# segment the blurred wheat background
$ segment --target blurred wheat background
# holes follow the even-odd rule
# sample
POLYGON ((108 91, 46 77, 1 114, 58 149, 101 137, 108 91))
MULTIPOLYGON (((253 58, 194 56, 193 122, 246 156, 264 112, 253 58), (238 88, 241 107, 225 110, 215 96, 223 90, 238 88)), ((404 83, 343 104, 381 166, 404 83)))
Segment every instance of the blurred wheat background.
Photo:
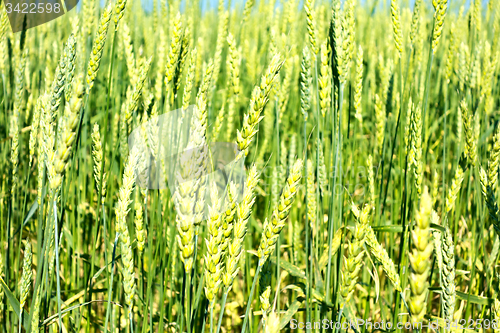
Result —
MULTIPOLYGON (((498 71, 500 20, 500 1, 398 1, 249 0, 212 6, 199 0, 155 0, 146 12, 140 1, 115 0, 105 4, 83 0, 78 9, 40 26, 13 35, 4 5, 0 13, 0 332, 274 332, 291 330, 291 321, 312 322, 326 319, 341 323, 359 318, 372 321, 439 322, 438 332, 498 332, 494 321, 500 319, 499 279, 500 215, 497 201, 500 146, 498 71), (195 105, 189 133, 192 147, 217 142, 234 142, 246 167, 246 186, 231 183, 219 193, 207 182, 189 181, 161 190, 136 186, 136 175, 146 172, 142 153, 130 149, 127 138, 134 129, 157 126, 158 115, 195 105), (455 320, 466 328, 446 327, 455 320), (204 207, 208 207, 208 219, 201 221, 204 207), (201 192, 210 193, 205 203, 201 192)), ((177 175, 183 179, 192 179, 203 155, 196 155, 177 175)), ((153 152, 165 143, 145 130, 146 141, 153 152)), ((307 331, 330 331, 314 327, 307 331)))

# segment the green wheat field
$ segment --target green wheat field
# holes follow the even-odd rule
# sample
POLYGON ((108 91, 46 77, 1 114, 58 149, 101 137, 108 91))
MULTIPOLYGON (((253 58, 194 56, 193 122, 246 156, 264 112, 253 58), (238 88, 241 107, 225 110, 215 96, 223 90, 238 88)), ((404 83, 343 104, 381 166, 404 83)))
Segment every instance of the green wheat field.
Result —
POLYGON ((217 7, 200 0, 156 0, 146 10, 139 0, 111 0, 107 2, 83 0, 80 7, 51 22, 13 35, 5 4, 0 6, 0 333, 9 332, 292 332, 500 332, 500 221, 498 181, 500 156, 500 100, 499 79, 500 1, 396 0, 389 1, 259 0, 219 2, 217 7), (246 177, 238 183, 230 171, 222 187, 203 176, 218 169, 213 149, 197 149, 224 142, 234 149, 233 162, 240 163, 246 177), (172 167, 160 151, 178 141, 162 137, 162 127, 185 126, 190 153, 172 167), (176 110, 191 110, 191 116, 164 123, 158 120, 176 110), (146 146, 134 149, 128 136, 140 132, 146 146), (168 174, 169 186, 150 186, 152 180, 168 174), (349 325, 365 321, 377 325, 349 325))

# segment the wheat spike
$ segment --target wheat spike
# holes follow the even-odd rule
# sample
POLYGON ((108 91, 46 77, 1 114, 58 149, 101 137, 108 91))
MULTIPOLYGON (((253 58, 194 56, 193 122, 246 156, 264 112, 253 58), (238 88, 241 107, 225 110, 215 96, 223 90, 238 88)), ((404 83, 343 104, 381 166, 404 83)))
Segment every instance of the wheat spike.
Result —
POLYGON ((303 115, 305 122, 308 118, 308 113, 310 108, 311 94, 312 77, 310 72, 311 68, 311 63, 310 52, 307 46, 303 50, 302 57, 300 77, 300 101, 301 111, 303 115))
POLYGON ((367 226, 365 243, 369 246, 370 252, 376 259, 377 261, 381 263, 384 271, 396 290, 400 292, 402 291, 401 286, 400 278, 397 272, 394 264, 392 260, 389 256, 387 252, 384 248, 378 241, 373 230, 370 226, 367 226))
POLYGON ((465 152, 468 158, 469 163, 473 166, 475 166, 477 157, 476 144, 473 126, 472 121, 473 117, 468 112, 467 104, 465 100, 462 100, 459 107, 461 111, 463 123, 465 134, 466 147, 465 152))
POLYGON ((445 18, 447 9, 447 4, 448 0, 438 0, 437 2, 437 6, 435 7, 434 20, 434 28, 432 36, 432 52, 435 53, 438 44, 440 39, 443 28, 445 18))
POLYGON ((129 210, 129 207, 132 201, 131 198, 135 183, 135 170, 137 158, 135 151, 132 151, 129 157, 124 170, 122 185, 120 188, 119 192, 117 205, 115 209, 116 221, 116 232, 119 233, 120 239, 120 247, 122 255, 122 263, 123 285, 125 293, 125 300, 129 310, 129 315, 132 319, 133 304, 135 295, 135 278, 133 256, 130 238, 126 221, 129 210))
POLYGON ((65 98, 66 102, 69 102, 72 94, 73 80, 76 67, 75 63, 76 59, 76 40, 73 33, 68 39, 67 46, 64 51, 65 53, 65 77, 64 81, 65 85, 64 89, 65 91, 65 98))
POLYGON ((191 54, 187 72, 186 77, 186 82, 184 88, 183 94, 182 105, 183 110, 187 110, 190 104, 191 100, 191 96, 194 83, 194 78, 196 71, 195 64, 196 66, 195 59, 196 61, 197 50, 195 47, 191 52, 191 54))
POLYGON ((146 240, 146 230, 144 229, 144 225, 143 208, 141 203, 140 202, 136 202, 134 206, 135 214, 134 225, 135 223, 136 231, 137 246, 140 256, 144 252, 144 248, 146 240))
POLYGON ((362 267, 362 262, 364 255, 364 248, 366 228, 368 224, 368 215, 371 208, 368 204, 364 207, 362 212, 353 204, 351 204, 351 209, 356 219, 356 223, 353 234, 352 240, 348 241, 348 254, 343 256, 343 269, 341 270, 340 281, 340 293, 342 297, 340 308, 343 308, 347 302, 348 303, 351 298, 360 272, 362 267))
POLYGON ((205 294, 211 307, 213 307, 215 303, 215 298, 222 282, 221 278, 222 270, 222 254, 221 244, 223 240, 223 233, 221 229, 222 215, 220 200, 216 184, 212 184, 210 193, 211 197, 211 204, 209 207, 209 218, 207 222, 208 239, 205 240, 207 251, 205 255, 205 294))
POLYGON ((361 102, 362 98, 363 80, 363 50, 360 44, 358 48, 356 62, 356 74, 355 83, 354 102, 355 116, 361 124, 363 123, 362 108, 361 102))
POLYGON ((169 84, 173 81, 175 72, 179 63, 181 47, 183 35, 183 29, 181 20, 181 16, 178 11, 173 23, 173 30, 172 34, 170 47, 165 68, 165 77, 164 79, 165 87, 167 90, 165 94, 167 101, 170 105, 172 103, 173 93, 172 95, 173 88, 169 84))
POLYGON ((24 251, 23 268, 23 272, 21 276, 20 287, 20 310, 22 315, 23 310, 27 300, 31 285, 32 279, 32 258, 31 243, 27 240, 24 251))
POLYGON ((83 103, 84 88, 83 83, 83 76, 79 76, 74 83, 73 91, 73 95, 70 102, 65 105, 64 119, 63 117, 60 130, 61 134, 60 141, 59 139, 56 143, 57 150, 54 156, 53 165, 55 169, 55 173, 50 181, 51 188, 55 189, 61 185, 63 174, 68 164, 69 157, 71 156, 73 142, 76 138, 76 130, 79 120, 80 113, 83 103))
POLYGON ((102 165, 104 162, 103 156, 103 152, 101 138, 99 129, 99 125, 95 122, 91 136, 92 140, 92 154, 94 165, 94 177, 96 185, 96 189, 98 196, 101 186, 101 178, 103 182, 102 187, 102 199, 101 203, 104 204, 106 196, 106 189, 107 177, 106 172, 101 176, 102 165))
POLYGON ((128 126, 131 126, 132 116, 136 111, 138 107, 140 98, 143 93, 144 87, 145 82, 147 78, 147 75, 151 66, 152 58, 151 56, 142 67, 141 66, 137 81, 133 91, 130 96, 127 102, 127 105, 125 113, 125 120, 128 126))
POLYGON ((320 102, 320 108, 322 116, 325 117, 327 112, 330 107, 331 101, 331 79, 330 72, 329 57, 328 46, 326 42, 321 45, 320 52, 320 59, 321 63, 320 68, 320 74, 318 80, 320 102))
POLYGON ((403 41, 401 23, 401 19, 400 10, 398 5, 397 0, 391 0, 391 15, 393 31, 393 36, 396 48, 398 51, 398 55, 400 59, 402 56, 403 51, 402 46, 403 41))
POLYGON ((449 212, 454 209, 456 199, 460 191, 461 186, 464 176, 464 172, 461 166, 457 164, 457 169, 456 169, 454 177, 452 181, 452 184, 448 192, 448 194, 446 198, 446 212, 449 212))
POLYGON ((313 15, 313 6, 314 8, 313 0, 305 0, 304 3, 304 8, 306 16, 307 26, 307 28, 309 39, 310 50, 316 54, 318 53, 317 47, 316 36, 315 19, 313 15))
POLYGON ((455 312, 456 285, 455 287, 455 268, 454 245, 453 239, 450 231, 448 227, 446 227, 445 232, 442 237, 442 255, 443 259, 442 274, 443 302, 444 318, 452 323, 455 312))
POLYGON ((413 249, 409 256, 412 271, 410 277, 411 296, 409 305, 412 315, 412 321, 417 322, 422 321, 426 310, 426 303, 428 292, 428 282, 431 266, 431 257, 433 250, 433 245, 430 228, 432 205, 432 200, 428 192, 427 186, 425 187, 421 197, 420 210, 417 211, 415 221, 415 227, 411 234, 413 242, 413 249))
POLYGON ((235 182, 231 181, 227 189, 227 202, 224 209, 222 223, 223 241, 221 245, 222 250, 226 251, 228 247, 235 220, 237 208, 237 188, 235 182))
POLYGON ((493 223, 498 234, 500 235, 500 214, 497 202, 493 191, 490 185, 489 186, 487 175, 484 169, 481 167, 479 171, 480 181, 483 196, 485 200, 488 209, 491 222, 493 223))
POLYGON ((248 221, 252 212, 252 207, 255 202, 254 191, 259 179, 256 166, 254 164, 249 172, 246 182, 242 201, 237 208, 237 217, 233 229, 234 236, 232 241, 228 247, 228 254, 226 267, 223 277, 223 282, 228 291, 232 286, 235 278, 238 273, 238 264, 242 254, 243 246, 243 242, 246 235, 248 221))
POLYGON ((410 162, 412 166, 415 179, 415 186, 417 190, 417 193, 420 197, 423 176, 423 172, 422 149, 422 144, 421 131, 422 126, 421 113, 420 107, 418 105, 415 109, 412 104, 410 122, 411 141, 410 162))
POLYGON ((416 41, 416 38, 420 24, 421 17, 420 14, 420 8, 422 1, 423 0, 416 0, 414 4, 414 8, 412 16, 411 26, 409 35, 410 41, 410 46, 413 50, 414 45, 416 41))
POLYGON ((110 3, 104 10, 100 19, 98 29, 94 41, 91 52, 88 66, 86 79, 87 87, 86 91, 88 95, 89 94, 93 86, 99 70, 100 64, 102 58, 102 54, 106 40, 108 28, 112 14, 112 4, 110 3))
POLYGON ((262 119, 261 113, 268 101, 274 83, 284 62, 279 54, 276 54, 273 58, 265 74, 262 76, 260 86, 256 86, 253 90, 248 113, 244 117, 242 129, 237 131, 237 144, 241 152, 239 156, 248 154, 248 149, 258 131, 258 125, 262 119))
POLYGON ((126 3, 127 5, 127 0, 119 0, 116 2, 115 9, 115 17, 114 15, 115 31, 119 30, 118 29, 118 25, 124 14, 126 3))
POLYGON ((324 155, 323 148, 323 146, 321 140, 317 140, 317 144, 319 149, 318 170, 318 181, 320 189, 320 191, 323 197, 327 195, 328 189, 328 183, 327 174, 324 155))
POLYGON ((32 332, 39 332, 39 328, 40 322, 39 317, 40 313, 40 309, 41 299, 40 294, 41 286, 39 286, 36 291, 35 298, 33 302, 33 309, 34 307, 31 317, 31 328, 32 332))
POLYGON ((493 139, 493 146, 491 150, 489 159, 488 164, 488 184, 495 194, 498 177, 498 170, 500 159, 500 126, 498 126, 493 139))
POLYGON ((317 209, 316 192, 314 172, 315 168, 311 160, 309 158, 307 161, 307 176, 306 180, 307 202, 307 212, 308 222, 311 226, 315 233, 314 226, 316 225, 317 213, 317 209))
POLYGON ((262 266, 274 250, 274 246, 287 218, 296 193, 298 188, 298 185, 302 177, 303 161, 298 159, 294 164, 291 170, 284 188, 280 197, 278 206, 274 210, 271 220, 264 223, 264 228, 258 251, 259 262, 259 266, 262 266))

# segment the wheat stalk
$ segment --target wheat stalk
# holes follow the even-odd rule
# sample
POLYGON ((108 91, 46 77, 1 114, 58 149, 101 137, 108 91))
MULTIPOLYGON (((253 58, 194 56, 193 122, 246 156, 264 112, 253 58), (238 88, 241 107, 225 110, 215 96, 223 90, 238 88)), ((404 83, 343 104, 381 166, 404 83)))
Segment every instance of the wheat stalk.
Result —
POLYGON ((376 150, 378 154, 382 154, 383 145, 385 132, 385 124, 386 120, 385 109, 382 100, 378 94, 376 94, 374 103, 375 111, 375 136, 376 150))

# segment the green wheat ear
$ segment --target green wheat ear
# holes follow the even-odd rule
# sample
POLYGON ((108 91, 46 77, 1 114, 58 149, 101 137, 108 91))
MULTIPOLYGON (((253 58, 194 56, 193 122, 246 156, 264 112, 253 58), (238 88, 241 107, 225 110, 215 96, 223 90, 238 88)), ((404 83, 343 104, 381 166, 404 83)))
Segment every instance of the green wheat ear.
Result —
POLYGON ((421 188, 422 184, 423 176, 422 146, 422 140, 421 136, 422 128, 421 111, 419 105, 415 108, 413 104, 411 107, 410 124, 410 134, 411 140, 410 155, 409 159, 412 167, 415 179, 415 185, 419 198, 422 192, 421 188))
POLYGON ((383 269, 389 279, 396 290, 400 292, 402 291, 400 277, 397 271, 394 263, 388 254, 385 248, 379 243, 373 230, 370 226, 366 226, 366 243, 368 246, 371 254, 377 261, 381 263, 383 269))
POLYGON ((362 101, 363 77, 363 50, 360 44, 357 51, 356 62, 356 72, 355 83, 354 102, 355 116, 361 124, 361 129, 363 124, 362 107, 361 103, 362 101))
POLYGON ((393 35, 396 48, 398 51, 398 55, 400 59, 402 56, 403 50, 402 45, 403 41, 401 23, 401 19, 400 10, 396 0, 391 0, 391 15, 393 31, 393 35))
POLYGON ((237 139, 236 141, 239 149, 242 153, 238 156, 247 155, 248 153, 248 149, 258 131, 258 125, 262 119, 261 113, 269 100, 270 93, 275 81, 284 62, 279 54, 276 54, 271 61, 270 65, 261 79, 261 83, 254 88, 250 102, 250 107, 248 113, 244 116, 242 129, 237 131, 237 139))
POLYGON ((459 107, 461 112, 463 124, 465 132, 465 136, 466 146, 465 152, 468 158, 469 163, 475 168, 477 157, 476 138, 474 134, 473 121, 473 116, 469 114, 467 104, 464 98, 460 103, 459 107))
POLYGON ((447 213, 453 210, 455 206, 455 202, 457 198, 461 188, 462 182, 464 178, 464 171, 460 165, 461 164, 458 164, 456 169, 454 177, 450 188, 446 197, 446 203, 445 208, 447 213))
POLYGON ((318 53, 317 47, 316 36, 316 31, 315 22, 316 24, 313 14, 313 0, 305 0, 304 3, 304 9, 306 14, 307 28, 309 39, 310 48, 313 53, 316 54, 318 53))
POLYGON ((222 254, 221 244, 223 240, 223 233, 221 229, 222 215, 221 205, 217 188, 217 184, 213 183, 210 189, 211 203, 209 206, 209 218, 207 222, 207 227, 208 237, 205 241, 207 252, 204 257, 205 261, 205 294, 209 302, 209 306, 212 307, 215 305, 215 298, 221 285, 222 263, 223 252, 222 254))
POLYGON ((435 8, 434 21, 434 27, 432 41, 432 52, 435 53, 438 44, 442 33, 445 18, 447 9, 447 5, 448 0, 438 0, 437 3, 436 1, 437 5, 435 8))
POLYGON ((492 188, 489 184, 487 175, 484 169, 481 167, 479 171, 480 181, 483 197, 484 198, 489 212, 489 216, 491 221, 494 225, 497 232, 500 237, 500 214, 498 206, 495 195, 492 188))
MULTIPOLYGON (((323 118, 326 117, 327 112, 330 108, 331 98, 331 83, 330 66, 329 62, 330 58, 327 41, 321 45, 320 52, 320 58, 321 62, 320 69, 320 75, 318 79, 319 92, 320 102, 320 108, 323 118)), ((356 114, 358 113, 359 105, 356 109, 356 114)), ((358 90, 355 92, 358 93, 358 90)))
POLYGON ((454 242, 451 233, 450 229, 446 227, 443 237, 442 249, 443 257, 442 277, 443 297, 443 310, 445 318, 451 322, 455 313, 456 288, 455 281, 455 265, 454 242))
POLYGON ((115 209, 116 221, 116 231, 119 235, 120 239, 120 246, 122 257, 122 264, 123 284, 125 295, 125 301, 128 307, 130 319, 132 318, 134 298, 135 296, 135 279, 134 264, 132 248, 126 220, 131 202, 131 197, 135 184, 135 170, 137 159, 137 155, 133 150, 129 157, 124 170, 122 185, 119 192, 118 202, 115 209))
POLYGON ((258 251, 259 262, 259 266, 263 265, 274 250, 277 240, 286 220, 298 189, 298 186, 302 177, 303 161, 298 159, 294 164, 287 179, 286 183, 279 200, 278 206, 274 209, 272 217, 270 221, 266 221, 262 235, 258 251))
POLYGON ((255 165, 253 165, 248 174, 242 201, 237 207, 237 213, 236 220, 233 227, 233 239, 228 248, 228 253, 225 272, 223 276, 223 283, 228 290, 232 287, 234 280, 238 273, 238 265, 243 253, 243 244, 247 231, 247 227, 248 221, 252 212, 252 208, 255 202, 255 197, 254 192, 259 180, 259 176, 255 165))
POLYGON ((97 34, 96 34, 92 48, 88 65, 86 80, 87 86, 86 92, 89 94, 93 86, 99 70, 103 51, 107 36, 108 27, 111 19, 112 13, 112 7, 111 2, 104 10, 99 22, 97 34))
POLYGON ((433 245, 430 228, 432 207, 432 200, 428 192, 427 186, 425 187, 421 197, 420 209, 417 211, 415 219, 415 227, 412 232, 413 248, 409 256, 412 270, 410 274, 410 278, 411 296, 409 305, 412 315, 412 321, 417 322, 422 321, 426 310, 428 292, 429 276, 431 268, 431 257, 433 250, 433 245))
POLYGON ((20 286, 20 308, 22 312, 30 291, 31 282, 32 278, 32 256, 31 245, 28 239, 27 240, 24 251, 23 268, 23 272, 21 277, 20 286))
POLYGON ((351 203, 351 209, 356 219, 356 223, 353 234, 353 238, 348 243, 348 254, 343 256, 343 268, 340 277, 340 293, 342 297, 340 308, 342 309, 349 301, 352 297, 362 266, 362 261, 365 253, 364 248, 365 239, 368 223, 368 216, 371 209, 369 205, 364 206, 362 213, 359 211, 358 207, 351 203))

